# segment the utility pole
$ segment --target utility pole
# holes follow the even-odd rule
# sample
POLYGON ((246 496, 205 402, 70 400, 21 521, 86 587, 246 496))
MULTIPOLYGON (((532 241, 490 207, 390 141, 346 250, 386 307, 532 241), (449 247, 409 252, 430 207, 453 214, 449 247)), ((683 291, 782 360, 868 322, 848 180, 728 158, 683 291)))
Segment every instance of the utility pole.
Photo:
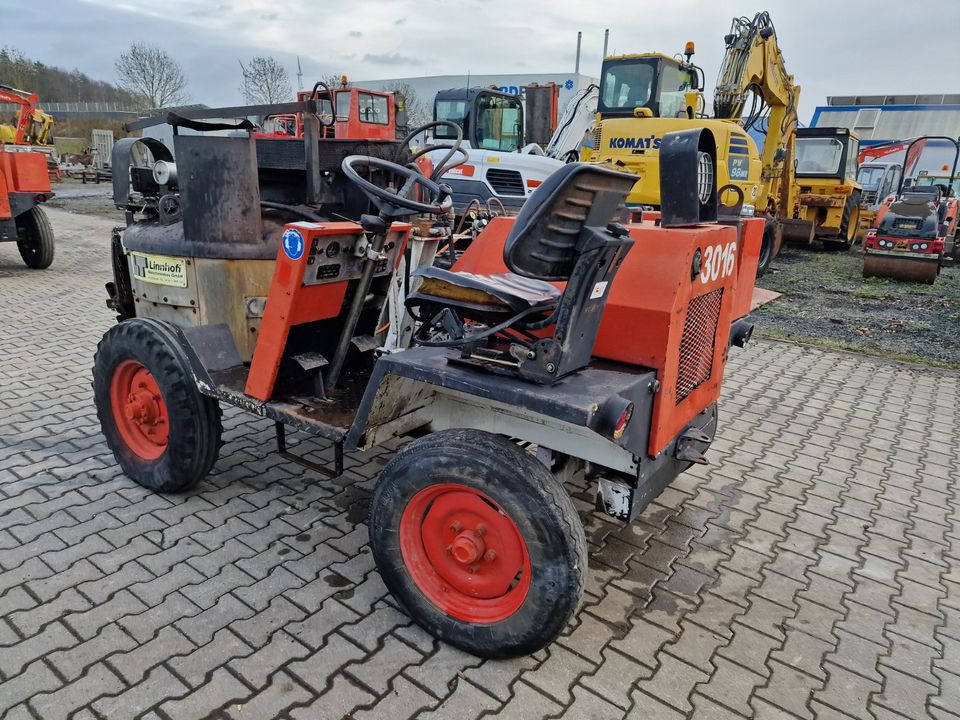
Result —
POLYGON ((298 69, 297 74, 297 89, 300 90, 304 88, 302 80, 303 75, 299 56, 297 56, 297 65, 298 69))
POLYGON ((575 75, 579 75, 580 62, 581 52, 582 32, 578 31, 577 38, 577 44, 575 66, 575 75))

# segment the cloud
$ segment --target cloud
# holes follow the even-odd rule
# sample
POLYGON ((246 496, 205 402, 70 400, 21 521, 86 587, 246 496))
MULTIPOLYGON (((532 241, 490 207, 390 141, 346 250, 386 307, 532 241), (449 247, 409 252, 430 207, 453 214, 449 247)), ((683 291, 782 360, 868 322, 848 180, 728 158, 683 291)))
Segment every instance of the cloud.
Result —
POLYGON ((425 64, 420 58, 405 56, 398 53, 372 54, 367 53, 362 57, 362 61, 374 64, 387 65, 411 65, 416 66, 425 64))
MULTIPOLYGON (((482 0, 482 23, 467 23, 461 32, 452 32, 450 16, 440 0, 355 0, 330 6, 302 4, 294 12, 253 0, 208 0, 163 0, 45 0, 42 11, 35 3, 5 3, 2 24, 18 31, 9 41, 39 61, 68 68, 76 67, 96 78, 113 80, 115 59, 144 28, 150 28, 148 41, 161 46, 176 57, 188 75, 192 97, 211 106, 238 103, 239 69, 234 58, 267 54, 294 68, 299 54, 305 79, 338 73, 369 80, 401 74, 556 73, 573 71, 577 32, 582 30, 581 72, 591 78, 599 75, 604 29, 610 27, 610 53, 661 52, 673 56, 690 39, 698 44, 694 61, 704 69, 708 87, 713 88, 723 54, 723 36, 728 32, 733 14, 728 4, 707 0, 671 0, 660 13, 638 12, 635 0, 607 0, 601 13, 584 13, 583 4, 553 0, 482 0), (324 34, 322 47, 316 43, 317 26, 360 29, 324 34), (404 36, 413 25, 424 42, 412 50, 404 36), (522 18, 537 17, 536 33, 522 18)), ((960 20, 960 1, 913 0, 914 13, 864 12, 865 2, 766 0, 789 71, 802 87, 800 117, 805 124, 829 95, 948 93, 943 73, 918 73, 918 64, 907 61, 916 47, 953 49, 960 20)))

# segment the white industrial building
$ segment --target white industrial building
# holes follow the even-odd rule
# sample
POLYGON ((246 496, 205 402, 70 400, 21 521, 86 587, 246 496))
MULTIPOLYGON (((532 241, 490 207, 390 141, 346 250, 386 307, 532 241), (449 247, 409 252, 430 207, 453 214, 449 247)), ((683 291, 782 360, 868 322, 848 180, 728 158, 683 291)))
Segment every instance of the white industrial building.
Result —
POLYGON ((495 86, 503 92, 520 95, 522 87, 534 84, 545 85, 553 83, 559 86, 559 108, 561 113, 569 101, 577 91, 599 81, 599 79, 576 73, 519 73, 515 74, 444 75, 421 77, 366 80, 353 81, 356 86, 379 90, 390 89, 400 83, 408 85, 424 105, 431 113, 435 96, 438 91, 454 88, 495 86))

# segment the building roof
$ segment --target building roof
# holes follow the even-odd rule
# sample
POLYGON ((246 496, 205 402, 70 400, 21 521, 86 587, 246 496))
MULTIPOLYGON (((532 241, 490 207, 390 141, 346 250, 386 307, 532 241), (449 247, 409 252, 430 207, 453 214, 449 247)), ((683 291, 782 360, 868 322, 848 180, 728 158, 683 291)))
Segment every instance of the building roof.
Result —
POLYGON ((914 95, 900 96, 841 96, 828 98, 828 105, 816 107, 811 123, 812 127, 825 127, 829 126, 846 127, 854 131, 860 136, 862 144, 897 141, 924 135, 945 135, 949 137, 960 137, 960 95, 914 95), (934 100, 937 102, 916 102, 934 100))
POLYGON ((910 105, 953 105, 960 104, 960 94, 902 94, 898 95, 872 95, 850 96, 828 96, 827 105, 832 107, 847 106, 884 106, 895 105, 899 106, 910 105))

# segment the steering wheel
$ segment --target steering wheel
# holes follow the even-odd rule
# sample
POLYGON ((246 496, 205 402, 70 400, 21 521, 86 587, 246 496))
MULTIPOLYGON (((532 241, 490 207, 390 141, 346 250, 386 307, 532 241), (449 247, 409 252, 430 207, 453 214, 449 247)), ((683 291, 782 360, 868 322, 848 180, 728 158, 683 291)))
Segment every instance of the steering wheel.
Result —
POLYGON ((427 146, 415 152, 410 157, 410 162, 413 163, 419 158, 430 153, 437 152, 444 150, 449 150, 439 165, 436 166, 430 176, 430 179, 435 181, 444 174, 450 170, 466 163, 469 159, 468 153, 463 147, 431 146, 427 146), (460 158, 454 162, 448 162, 453 154, 459 154, 460 158))
POLYGON ((402 209, 415 213, 422 213, 438 215, 445 214, 452 205, 451 190, 448 186, 437 183, 426 177, 416 169, 397 164, 383 159, 369 156, 354 155, 346 157, 342 162, 341 168, 347 178, 361 189, 385 216, 396 217, 400 215, 397 210, 402 209), (404 180, 403 185, 398 189, 387 188, 376 185, 360 175, 358 167, 383 170, 393 177, 404 180), (410 199, 407 195, 416 187, 426 191, 428 202, 422 202, 410 199))
POLYGON ((467 152, 461 147, 463 140, 463 130, 457 123, 447 120, 436 120, 420 126, 409 132, 401 142, 394 158, 394 163, 399 160, 403 149, 408 147, 409 142, 419 134, 433 128, 443 126, 454 131, 456 138, 452 146, 427 146, 419 150, 409 158, 409 162, 413 162, 423 155, 436 151, 448 150, 441 162, 435 166, 430 178, 435 181, 446 172, 468 161, 469 157, 467 152), (454 155, 459 153, 461 158, 455 162, 450 162, 454 155))

